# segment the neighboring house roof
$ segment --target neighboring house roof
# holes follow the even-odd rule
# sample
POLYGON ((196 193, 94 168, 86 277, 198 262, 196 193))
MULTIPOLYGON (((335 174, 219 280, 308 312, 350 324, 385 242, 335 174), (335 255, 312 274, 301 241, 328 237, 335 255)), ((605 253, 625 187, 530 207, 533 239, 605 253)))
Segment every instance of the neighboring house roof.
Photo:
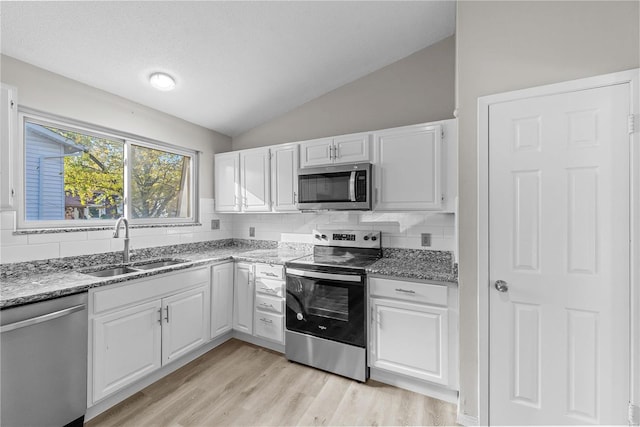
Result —
POLYGON ((86 152, 87 148, 83 146, 73 143, 69 139, 62 136, 41 125, 39 126, 29 126, 28 128, 30 131, 38 134, 54 143, 61 144, 64 148, 64 154, 71 154, 77 152, 86 152))

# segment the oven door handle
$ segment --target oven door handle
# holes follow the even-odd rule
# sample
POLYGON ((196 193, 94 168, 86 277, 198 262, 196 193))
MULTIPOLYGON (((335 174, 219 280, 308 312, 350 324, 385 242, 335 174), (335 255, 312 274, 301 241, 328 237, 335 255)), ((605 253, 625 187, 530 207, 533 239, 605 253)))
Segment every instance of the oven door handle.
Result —
POLYGON ((350 201, 355 202, 356 200, 356 171, 352 171, 350 175, 349 184, 349 193, 350 201))
POLYGON ((332 280, 344 282, 361 282, 362 278, 360 275, 351 275, 341 274, 325 273, 321 272, 300 270, 300 269, 287 268, 285 273, 289 274, 302 277, 322 279, 332 280))

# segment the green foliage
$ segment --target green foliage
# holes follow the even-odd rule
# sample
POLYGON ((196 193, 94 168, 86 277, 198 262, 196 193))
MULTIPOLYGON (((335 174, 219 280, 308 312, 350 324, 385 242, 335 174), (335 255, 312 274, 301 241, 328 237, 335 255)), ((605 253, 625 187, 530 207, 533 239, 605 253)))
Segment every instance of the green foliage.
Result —
POLYGON ((189 158, 184 156, 139 146, 132 145, 131 190, 131 199, 132 217, 137 218, 149 218, 184 217, 189 215, 181 205, 181 200, 189 180, 189 158))

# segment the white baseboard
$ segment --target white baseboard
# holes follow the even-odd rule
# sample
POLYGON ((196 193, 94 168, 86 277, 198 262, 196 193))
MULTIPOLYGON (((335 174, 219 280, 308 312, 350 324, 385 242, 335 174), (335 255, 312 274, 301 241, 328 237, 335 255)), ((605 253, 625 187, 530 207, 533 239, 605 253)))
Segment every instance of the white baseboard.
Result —
POLYGON ((479 421, 478 417, 474 416, 473 416, 459 412, 459 407, 458 409, 456 422, 461 425, 466 426, 477 426, 479 425, 479 421))
POLYGON ((370 379, 401 388, 451 403, 457 404, 458 396, 458 391, 449 389, 445 387, 412 378, 407 377, 374 368, 370 368, 370 379))
POLYGON ((190 353, 162 367, 156 371, 110 396, 106 397, 92 406, 87 408, 85 416, 85 422, 93 418, 141 390, 157 381, 197 358, 234 337, 231 331, 219 337, 218 337, 190 353))

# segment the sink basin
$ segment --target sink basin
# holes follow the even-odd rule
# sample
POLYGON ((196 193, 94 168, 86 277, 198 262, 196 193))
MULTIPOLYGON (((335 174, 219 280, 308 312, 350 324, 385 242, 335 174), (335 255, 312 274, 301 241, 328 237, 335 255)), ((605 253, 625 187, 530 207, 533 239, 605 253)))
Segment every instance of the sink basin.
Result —
POLYGON ((112 277, 134 272, 138 272, 139 270, 134 268, 128 267, 115 267, 113 268, 108 268, 92 272, 86 272, 85 274, 91 275, 95 277, 112 277))
POLYGON ((186 260, 176 259, 169 259, 167 260, 163 260, 151 261, 147 263, 136 264, 134 267, 136 269, 146 270, 163 267, 179 264, 187 262, 186 260))

